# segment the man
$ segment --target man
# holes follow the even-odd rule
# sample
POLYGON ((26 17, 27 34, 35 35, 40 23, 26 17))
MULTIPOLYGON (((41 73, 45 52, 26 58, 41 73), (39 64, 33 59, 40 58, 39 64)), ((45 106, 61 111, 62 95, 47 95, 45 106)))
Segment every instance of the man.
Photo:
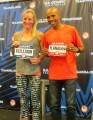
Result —
POLYGON ((61 24, 60 20, 61 16, 57 8, 53 7, 52 7, 47 10, 47 19, 52 28, 45 33, 44 38, 44 54, 48 56, 51 56, 51 60, 49 70, 49 83, 51 106, 52 115, 54 120, 61 120, 61 108, 60 110, 61 104, 61 94, 62 86, 64 86, 65 90, 66 101, 67 109, 67 119, 65 120, 75 120, 76 116, 76 104, 75 100, 76 96, 76 84, 77 74, 76 59, 76 55, 77 51, 79 53, 84 51, 84 46, 78 33, 75 27, 69 25, 61 24))

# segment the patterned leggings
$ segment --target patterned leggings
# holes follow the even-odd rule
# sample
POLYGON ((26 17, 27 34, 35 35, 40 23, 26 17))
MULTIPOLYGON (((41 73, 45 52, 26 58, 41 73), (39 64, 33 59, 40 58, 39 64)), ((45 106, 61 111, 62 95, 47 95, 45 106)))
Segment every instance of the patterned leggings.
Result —
POLYGON ((28 105, 28 85, 30 86, 31 98, 32 115, 32 120, 39 120, 39 115, 40 111, 39 106, 39 102, 40 88, 40 76, 26 75, 17 75, 16 77, 17 87, 20 98, 20 107, 21 105, 20 112, 21 113, 20 116, 22 118, 28 118, 29 114, 28 105))

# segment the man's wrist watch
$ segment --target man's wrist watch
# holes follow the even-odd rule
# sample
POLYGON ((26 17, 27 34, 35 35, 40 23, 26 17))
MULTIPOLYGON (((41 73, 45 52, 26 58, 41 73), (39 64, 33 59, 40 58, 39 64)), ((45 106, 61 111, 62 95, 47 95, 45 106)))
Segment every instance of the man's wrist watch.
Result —
POLYGON ((77 46, 78 51, 76 52, 80 52, 80 48, 78 47, 77 46))

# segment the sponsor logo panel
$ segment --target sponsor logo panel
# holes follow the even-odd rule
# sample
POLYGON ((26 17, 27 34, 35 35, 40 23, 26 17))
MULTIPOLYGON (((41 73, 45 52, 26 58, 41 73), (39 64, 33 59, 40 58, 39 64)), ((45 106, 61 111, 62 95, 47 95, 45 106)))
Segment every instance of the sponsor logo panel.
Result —
POLYGON ((16 72, 16 69, 11 70, 13 69, 1 69, 1 72, 16 72))
POLYGON ((76 0, 76 3, 88 2, 93 2, 93 0, 76 0))
POLYGON ((0 85, 0 88, 2 88, 2 85, 0 85))
POLYGON ((38 18, 37 23, 48 23, 47 20, 48 19, 39 19, 38 18))
POLYGON ((89 53, 93 56, 93 52, 89 53))
POLYGON ((5 23, 0 23, 0 26, 3 26, 4 24, 5 23))
POLYGON ((82 17, 74 17, 70 18, 62 18, 62 21, 78 21, 82 20, 82 17))
POLYGON ((5 102, 2 100, 0 100, 0 104, 3 104, 5 102))
MULTIPOLYGON (((80 70, 82 71, 77 70, 77 74, 93 74, 93 73, 92 69, 91 71, 84 70, 80 70)), ((48 69, 43 69, 43 74, 48 74, 48 69)))
POLYGON ((66 106, 61 106, 61 108, 66 109, 66 106))
POLYGON ((22 7, 20 6, 11 6, 9 7, 3 7, 4 10, 13 9, 20 9, 22 7))
POLYGON ((12 24, 23 24, 23 22, 21 21, 14 22, 13 20, 12 24))
POLYGON ((10 88, 12 88, 16 89, 17 87, 17 85, 10 85, 10 88))
POLYGON ((61 6, 66 4, 66 1, 64 0, 58 0, 54 1, 50 1, 44 2, 44 4, 46 7, 57 6, 61 6))
POLYGON ((92 16, 92 21, 93 19, 93 14, 92 16))
POLYGON ((48 69, 43 69, 43 74, 48 74, 48 69))
POLYGON ((4 38, 0 38, 0 41, 4 41, 6 39, 4 38))
POLYGON ((2 56, 2 53, 0 53, 0 56, 2 56))
POLYGON ((90 71, 85 70, 81 71, 77 71, 78 74, 93 74, 93 71, 90 71))

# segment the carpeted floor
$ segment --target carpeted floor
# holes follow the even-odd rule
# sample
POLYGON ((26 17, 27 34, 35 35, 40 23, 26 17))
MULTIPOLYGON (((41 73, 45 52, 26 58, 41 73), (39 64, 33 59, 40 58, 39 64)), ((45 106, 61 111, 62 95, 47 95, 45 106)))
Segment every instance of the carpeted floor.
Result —
MULTIPOLYGON (((19 120, 19 111, 8 110, 0 109, 0 120, 19 120)), ((46 114, 45 116, 45 120, 51 120, 51 118, 49 114, 46 114)), ((91 119, 78 118, 75 120, 89 120, 91 119)), ((66 117, 64 116, 62 116, 62 120, 66 120, 66 117)), ((40 119, 41 120, 41 116, 40 119)))

